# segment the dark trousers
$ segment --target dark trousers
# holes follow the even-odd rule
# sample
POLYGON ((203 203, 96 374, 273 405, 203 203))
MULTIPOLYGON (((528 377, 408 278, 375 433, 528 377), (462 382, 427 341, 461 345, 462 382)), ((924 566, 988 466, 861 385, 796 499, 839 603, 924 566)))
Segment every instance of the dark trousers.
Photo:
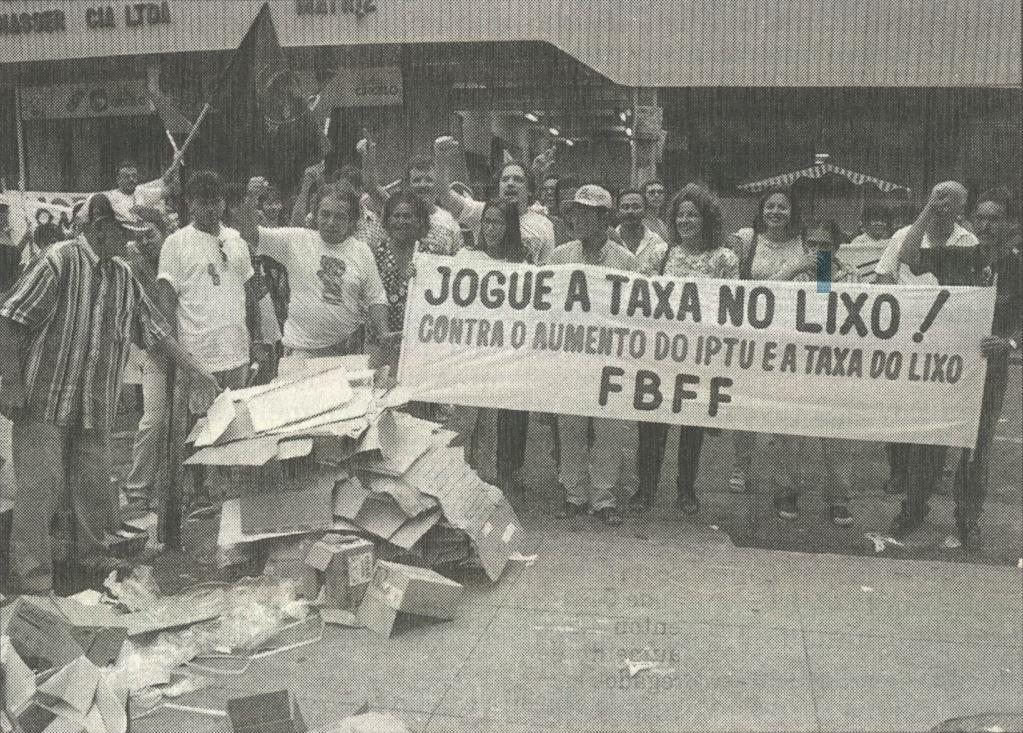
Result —
POLYGON ((498 410, 496 418, 496 469, 499 477, 510 478, 523 467, 525 460, 526 443, 529 421, 529 412, 505 410, 498 410))
POLYGON ((957 526, 962 536, 978 522, 982 513, 989 475, 989 470, 994 436, 1003 405, 1007 386, 1008 359, 989 359, 986 377, 976 446, 974 450, 963 450, 957 467, 954 492, 957 526))
POLYGON ((905 445, 900 452, 903 461, 903 484, 905 488, 907 509, 914 514, 922 512, 942 480, 948 451, 947 446, 917 445, 905 445))
MULTIPOLYGON (((639 494, 649 502, 653 502, 659 482, 669 426, 665 424, 640 422, 638 440, 637 469, 639 480, 639 494)), ((696 426, 681 426, 678 457, 679 474, 677 480, 678 495, 680 499, 695 496, 695 485, 698 474, 700 454, 704 437, 704 429, 696 426)))

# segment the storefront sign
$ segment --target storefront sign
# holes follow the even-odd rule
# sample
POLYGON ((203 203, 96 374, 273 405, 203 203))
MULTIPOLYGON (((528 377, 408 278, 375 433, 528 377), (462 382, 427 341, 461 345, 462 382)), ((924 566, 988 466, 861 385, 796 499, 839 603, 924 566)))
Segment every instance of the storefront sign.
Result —
POLYGON ((295 10, 297 15, 312 15, 316 16, 331 15, 353 15, 362 16, 377 11, 376 0, 295 0, 295 10))
POLYGON ((41 34, 52 34, 70 29, 86 30, 114 29, 120 27, 129 28, 170 25, 172 21, 169 3, 165 0, 161 2, 139 2, 122 5, 92 5, 84 8, 84 12, 69 14, 60 9, 33 10, 32 12, 0 13, 0 35, 41 34))
POLYGON ((30 87, 22 89, 23 114, 26 120, 81 118, 118 116, 144 116, 150 114, 151 110, 145 94, 145 82, 141 80, 103 82, 30 87))
POLYGON ((400 67, 391 65, 362 68, 342 68, 333 79, 324 86, 313 109, 327 115, 332 107, 354 107, 399 106, 403 103, 403 81, 400 67))
POLYGON ((399 380, 413 398, 429 402, 822 437, 966 447, 975 445, 986 367, 978 344, 991 329, 995 296, 992 288, 891 287, 832 284, 828 293, 818 292, 817 283, 753 282, 648 277, 591 266, 535 267, 494 262, 467 262, 423 254, 416 259, 417 276, 410 286, 403 338, 399 380))

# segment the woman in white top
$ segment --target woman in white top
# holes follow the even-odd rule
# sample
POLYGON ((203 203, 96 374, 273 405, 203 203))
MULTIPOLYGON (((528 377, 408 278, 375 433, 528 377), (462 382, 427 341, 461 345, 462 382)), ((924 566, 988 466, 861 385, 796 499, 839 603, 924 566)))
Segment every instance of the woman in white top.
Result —
MULTIPOLYGON (((789 189, 774 188, 765 192, 759 200, 752 227, 740 229, 732 236, 731 245, 739 257, 739 275, 740 279, 787 281, 804 271, 815 271, 816 261, 813 255, 808 255, 803 244, 798 202, 789 189)), ((737 430, 734 434, 735 458, 730 488, 735 494, 748 492, 756 434, 737 430)))
MULTIPOLYGON (((733 279, 738 276, 739 260, 735 252, 722 244, 721 235, 722 222, 720 207, 716 198, 705 186, 691 183, 682 188, 668 206, 669 220, 673 229, 670 246, 659 267, 659 274, 689 279, 733 279)), ((667 424, 640 422, 639 427, 639 445, 638 460, 639 490, 630 500, 630 509, 645 511, 654 503, 668 432, 667 424)), ((682 425, 678 453, 678 510, 681 515, 697 514, 699 506, 695 491, 695 486, 705 429, 697 426, 682 425)))
POLYGON ((255 201, 259 186, 250 184, 246 205, 239 216, 239 229, 245 239, 255 246, 256 252, 280 262, 288 271, 290 294, 288 316, 284 326, 283 345, 290 352, 307 358, 362 353, 367 320, 375 337, 388 333, 388 310, 387 299, 374 256, 368 245, 354 236, 360 221, 359 194, 346 182, 340 181, 320 187, 314 202, 317 229, 293 228, 266 228, 256 226, 255 201))

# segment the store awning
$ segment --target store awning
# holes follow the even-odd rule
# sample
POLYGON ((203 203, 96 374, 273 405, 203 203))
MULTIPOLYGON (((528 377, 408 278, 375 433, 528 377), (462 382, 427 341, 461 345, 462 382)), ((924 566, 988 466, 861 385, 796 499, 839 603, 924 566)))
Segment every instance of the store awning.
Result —
POLYGON ((905 186, 887 181, 880 178, 825 162, 821 162, 805 168, 746 183, 740 184, 737 188, 742 191, 753 193, 758 193, 776 187, 788 187, 800 179, 820 179, 830 174, 841 176, 859 186, 872 185, 886 193, 901 191, 910 194, 912 190, 905 186))
MULTIPOLYGON (((854 3, 831 0, 741 0, 680 4, 675 0, 646 0, 642 3, 614 0, 366 0, 269 0, 282 47, 298 47, 394 44, 538 41, 549 43, 614 82, 628 87, 805 86, 1019 86, 1022 74, 1020 2, 965 3, 960 0, 860 0, 854 3)), ((263 0, 153 0, 94 4, 83 0, 0 0, 0 66, 11 63, 235 49, 258 11, 263 0)))

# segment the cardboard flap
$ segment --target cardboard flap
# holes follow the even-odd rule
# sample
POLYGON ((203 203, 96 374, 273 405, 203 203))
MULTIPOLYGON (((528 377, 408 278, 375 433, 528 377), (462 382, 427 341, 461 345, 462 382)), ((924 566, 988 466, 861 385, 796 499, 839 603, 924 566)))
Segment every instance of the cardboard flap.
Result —
POLYGON ((257 466, 263 466, 278 456, 278 439, 270 435, 241 440, 221 445, 214 445, 202 448, 184 461, 184 465, 257 466))
POLYGON ((392 498, 386 495, 371 495, 363 504, 357 516, 353 521, 366 531, 384 539, 389 539, 409 518, 400 508, 392 498))
POLYGON ((300 438, 284 440, 277 444, 277 454, 276 456, 279 461, 285 461, 308 456, 312 453, 314 443, 311 438, 300 438))
POLYGON ((84 653, 71 634, 71 628, 67 621, 27 598, 21 598, 8 624, 7 633, 13 647, 22 659, 30 663, 34 659, 42 659, 57 668, 63 667, 82 657, 84 653))
POLYGON ((36 697, 41 704, 60 716, 84 719, 93 706, 100 677, 100 670, 85 657, 81 657, 60 670, 37 688, 36 697))
POLYGON ((344 369, 335 369, 322 372, 291 383, 283 383, 272 389, 250 399, 246 403, 254 431, 259 433, 302 421, 335 409, 349 402, 354 395, 344 369))
POLYGON ((372 497, 371 493, 357 476, 350 476, 347 480, 338 484, 336 488, 336 494, 334 506, 334 516, 341 517, 354 520, 366 500, 372 497))
POLYGON ((386 411, 380 418, 377 425, 379 433, 381 457, 367 460, 365 464, 366 470, 389 476, 401 476, 411 467, 413 463, 429 449, 433 432, 440 427, 436 424, 420 420, 406 414, 394 411, 386 411))
POLYGON ((259 694, 247 697, 227 700, 227 711, 234 733, 305 733, 307 729, 296 700, 292 696, 287 690, 259 694))
POLYGON ((414 517, 439 505, 434 497, 421 493, 418 488, 406 483, 400 479, 386 476, 368 475, 368 487, 371 492, 378 494, 386 494, 394 499, 405 514, 410 517, 414 517))
POLYGON ((8 637, 4 636, 0 638, 0 667, 3 677, 3 684, 0 688, 0 692, 3 696, 2 704, 4 708, 16 714, 29 702, 36 690, 35 676, 14 649, 8 637))
POLYGON ((410 550, 442 517, 442 513, 439 507, 435 507, 408 520, 396 531, 389 537, 389 542, 405 550, 410 550))

